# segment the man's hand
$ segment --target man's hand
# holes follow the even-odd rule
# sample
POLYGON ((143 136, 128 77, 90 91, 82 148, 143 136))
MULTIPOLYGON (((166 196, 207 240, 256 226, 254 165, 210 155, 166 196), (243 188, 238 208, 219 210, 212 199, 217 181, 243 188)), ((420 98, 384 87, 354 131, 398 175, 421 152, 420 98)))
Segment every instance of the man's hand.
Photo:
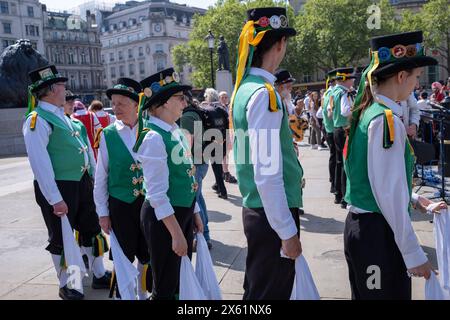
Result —
POLYGON ((411 125, 410 126, 406 128, 407 134, 409 136, 414 139, 417 134, 417 125, 415 124, 413 124, 411 125))
POLYGON ((104 232, 109 235, 110 234, 111 226, 111 221, 109 216, 99 217, 99 223, 103 232, 104 232))
POLYGON ((431 211, 434 213, 440 213, 440 210, 444 210, 447 209, 447 204, 443 201, 436 203, 435 203, 428 199, 424 197, 419 195, 416 206, 421 212, 426 213, 427 211, 427 207, 432 204, 434 204, 434 205, 431 211))
POLYGON ((68 213, 68 207, 64 200, 61 201, 53 205, 54 212, 53 212, 56 216, 61 217, 68 213))
POLYGON ((418 277, 423 277, 427 280, 430 278, 431 274, 431 272, 437 273, 433 268, 430 262, 428 260, 425 264, 409 269, 408 270, 408 271, 411 276, 418 277))
POLYGON ((204 232, 204 228, 203 223, 202 221, 199 213, 195 213, 194 216, 194 231, 195 233, 199 232, 202 233, 204 232))
POLYGON ((186 238, 185 238, 183 232, 182 234, 181 229, 179 233, 178 233, 173 237, 172 238, 172 249, 177 255, 181 257, 187 255, 187 253, 188 247, 186 238))
POLYGON ((300 256, 302 252, 302 248, 300 240, 298 236, 299 235, 294 235, 294 236, 287 240, 282 240, 282 250, 284 254, 288 257, 292 259, 295 259, 300 256))

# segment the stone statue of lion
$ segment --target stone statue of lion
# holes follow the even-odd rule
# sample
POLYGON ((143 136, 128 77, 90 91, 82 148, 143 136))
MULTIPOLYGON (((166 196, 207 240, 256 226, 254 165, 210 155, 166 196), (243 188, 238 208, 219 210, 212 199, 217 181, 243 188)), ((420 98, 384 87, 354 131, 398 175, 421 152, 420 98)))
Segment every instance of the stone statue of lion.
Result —
POLYGON ((23 108, 27 107, 28 91, 27 91, 30 81, 28 73, 32 70, 48 65, 48 61, 37 51, 32 46, 29 40, 18 40, 15 44, 8 47, 4 50, 0 57, 0 108, 23 108))

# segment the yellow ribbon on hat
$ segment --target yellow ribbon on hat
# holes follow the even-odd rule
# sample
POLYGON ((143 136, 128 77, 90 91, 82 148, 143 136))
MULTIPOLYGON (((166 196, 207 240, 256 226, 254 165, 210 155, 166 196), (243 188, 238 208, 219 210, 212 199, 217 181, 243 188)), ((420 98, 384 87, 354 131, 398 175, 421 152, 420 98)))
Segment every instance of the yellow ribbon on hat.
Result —
MULTIPOLYGON (((244 26, 240 35, 239 40, 238 59, 238 63, 236 75, 236 81, 234 89, 232 94, 230 106, 230 128, 232 128, 232 112, 234 101, 235 96, 243 78, 245 73, 248 58, 250 50, 250 46, 256 47, 261 41, 268 30, 266 30, 256 33, 255 24, 259 22, 259 20, 257 21, 249 20, 244 26)), ((275 112, 277 109, 275 92, 272 85, 268 85, 273 88, 269 90, 270 110, 275 112), (274 100, 275 105, 271 105, 274 100)), ((266 88, 268 87, 266 84, 266 88)))

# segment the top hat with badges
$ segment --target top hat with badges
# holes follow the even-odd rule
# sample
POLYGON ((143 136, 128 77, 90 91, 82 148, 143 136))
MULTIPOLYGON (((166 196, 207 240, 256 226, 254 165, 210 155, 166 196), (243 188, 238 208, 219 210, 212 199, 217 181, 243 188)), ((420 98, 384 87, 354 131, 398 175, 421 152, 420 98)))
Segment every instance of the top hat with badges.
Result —
POLYGON ((113 87, 106 90, 106 94, 109 99, 111 100, 113 94, 122 95, 128 97, 138 103, 139 103, 139 94, 141 93, 142 89, 140 83, 132 79, 128 78, 119 78, 116 83, 113 87))
POLYGON ((29 72, 29 76, 31 80, 31 84, 28 87, 28 104, 27 115, 34 110, 36 104, 36 100, 34 96, 34 93, 41 89, 52 85, 53 84, 61 82, 67 82, 67 78, 60 75, 54 65, 47 65, 47 66, 36 69, 29 72))
MULTIPOLYGON (((296 30, 290 27, 287 15, 286 8, 280 7, 268 7, 264 8, 255 8, 247 10, 247 21, 244 26, 239 37, 238 61, 236 73, 236 80, 230 104, 230 115, 231 115, 235 96, 243 78, 246 76, 251 65, 253 54, 258 45, 263 41, 266 35, 285 36, 287 37, 296 35, 296 30)), ((270 102, 271 100, 270 110, 275 111, 277 110, 275 94, 274 90, 270 89, 269 92, 270 102)))
POLYGON ((143 93, 145 97, 145 101, 142 106, 142 110, 148 109, 152 106, 158 106, 162 104, 168 100, 171 96, 178 92, 190 91, 192 87, 188 85, 184 85, 179 82, 180 80, 179 74, 172 68, 168 68, 152 75, 141 81, 140 83, 143 89, 143 93))
POLYGON ((426 51, 423 42, 423 35, 422 31, 416 31, 383 36, 375 37, 370 40, 370 49, 371 61, 369 65, 364 71, 361 78, 354 104, 354 108, 357 108, 361 102, 365 87, 369 85, 373 96, 376 96, 374 90, 372 77, 385 77, 404 70, 431 65, 436 65, 437 61, 433 58, 426 55, 426 51))
POLYGON ((66 103, 68 101, 72 101, 76 99, 77 99, 81 98, 77 95, 73 94, 70 90, 66 90, 65 95, 65 99, 66 103))
POLYGON ((354 73, 354 68, 350 67, 340 67, 342 68, 337 68, 329 72, 332 73, 334 75, 334 79, 337 80, 341 81, 345 81, 348 79, 355 79, 356 77, 356 75, 354 73))
POLYGON ((37 91, 43 88, 59 82, 67 82, 67 78, 60 75, 54 65, 47 65, 49 66, 42 67, 29 72, 29 76, 32 82, 30 86, 31 92, 35 93, 37 91))
POLYGON ((278 85, 293 82, 297 81, 295 80, 297 79, 293 78, 289 71, 288 71, 284 69, 281 69, 276 72, 275 72, 274 76, 276 77, 275 84, 278 85))

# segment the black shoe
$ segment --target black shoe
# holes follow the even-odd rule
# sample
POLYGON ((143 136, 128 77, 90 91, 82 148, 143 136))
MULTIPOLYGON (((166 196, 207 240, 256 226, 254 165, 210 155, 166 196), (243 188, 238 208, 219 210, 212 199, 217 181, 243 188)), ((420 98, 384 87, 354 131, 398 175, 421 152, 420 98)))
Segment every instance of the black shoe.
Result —
POLYGON ((304 215, 305 213, 303 209, 299 209, 299 215, 304 215))
POLYGON ((85 254, 82 256, 83 260, 86 270, 89 270, 89 260, 87 255, 85 254))
POLYGON ((237 183, 237 179, 232 175, 228 172, 225 172, 224 174, 224 178, 225 182, 232 183, 237 183))
POLYGON ((218 197, 224 199, 228 199, 227 194, 228 193, 220 193, 219 192, 218 197))
POLYGON ((212 244, 211 240, 207 240, 206 242, 207 242, 208 249, 211 250, 212 248, 212 244))
POLYGON ((66 286, 63 287, 59 289, 59 297, 64 300, 83 300, 84 298, 84 294, 81 293, 74 289, 69 289, 66 284, 66 286))
POLYGON ((337 195, 335 195, 335 198, 334 203, 336 204, 340 204, 342 201, 342 197, 337 195))
POLYGON ((216 182, 212 187, 212 188, 216 193, 220 192, 218 190, 218 186, 216 182))
POLYGON ((346 201, 342 200, 341 203, 341 208, 343 209, 347 209, 347 205, 346 201))
POLYGON ((110 289, 110 285, 112 274, 110 271, 106 271, 103 277, 99 278, 95 277, 95 275, 93 275, 92 286, 93 289, 110 289))

